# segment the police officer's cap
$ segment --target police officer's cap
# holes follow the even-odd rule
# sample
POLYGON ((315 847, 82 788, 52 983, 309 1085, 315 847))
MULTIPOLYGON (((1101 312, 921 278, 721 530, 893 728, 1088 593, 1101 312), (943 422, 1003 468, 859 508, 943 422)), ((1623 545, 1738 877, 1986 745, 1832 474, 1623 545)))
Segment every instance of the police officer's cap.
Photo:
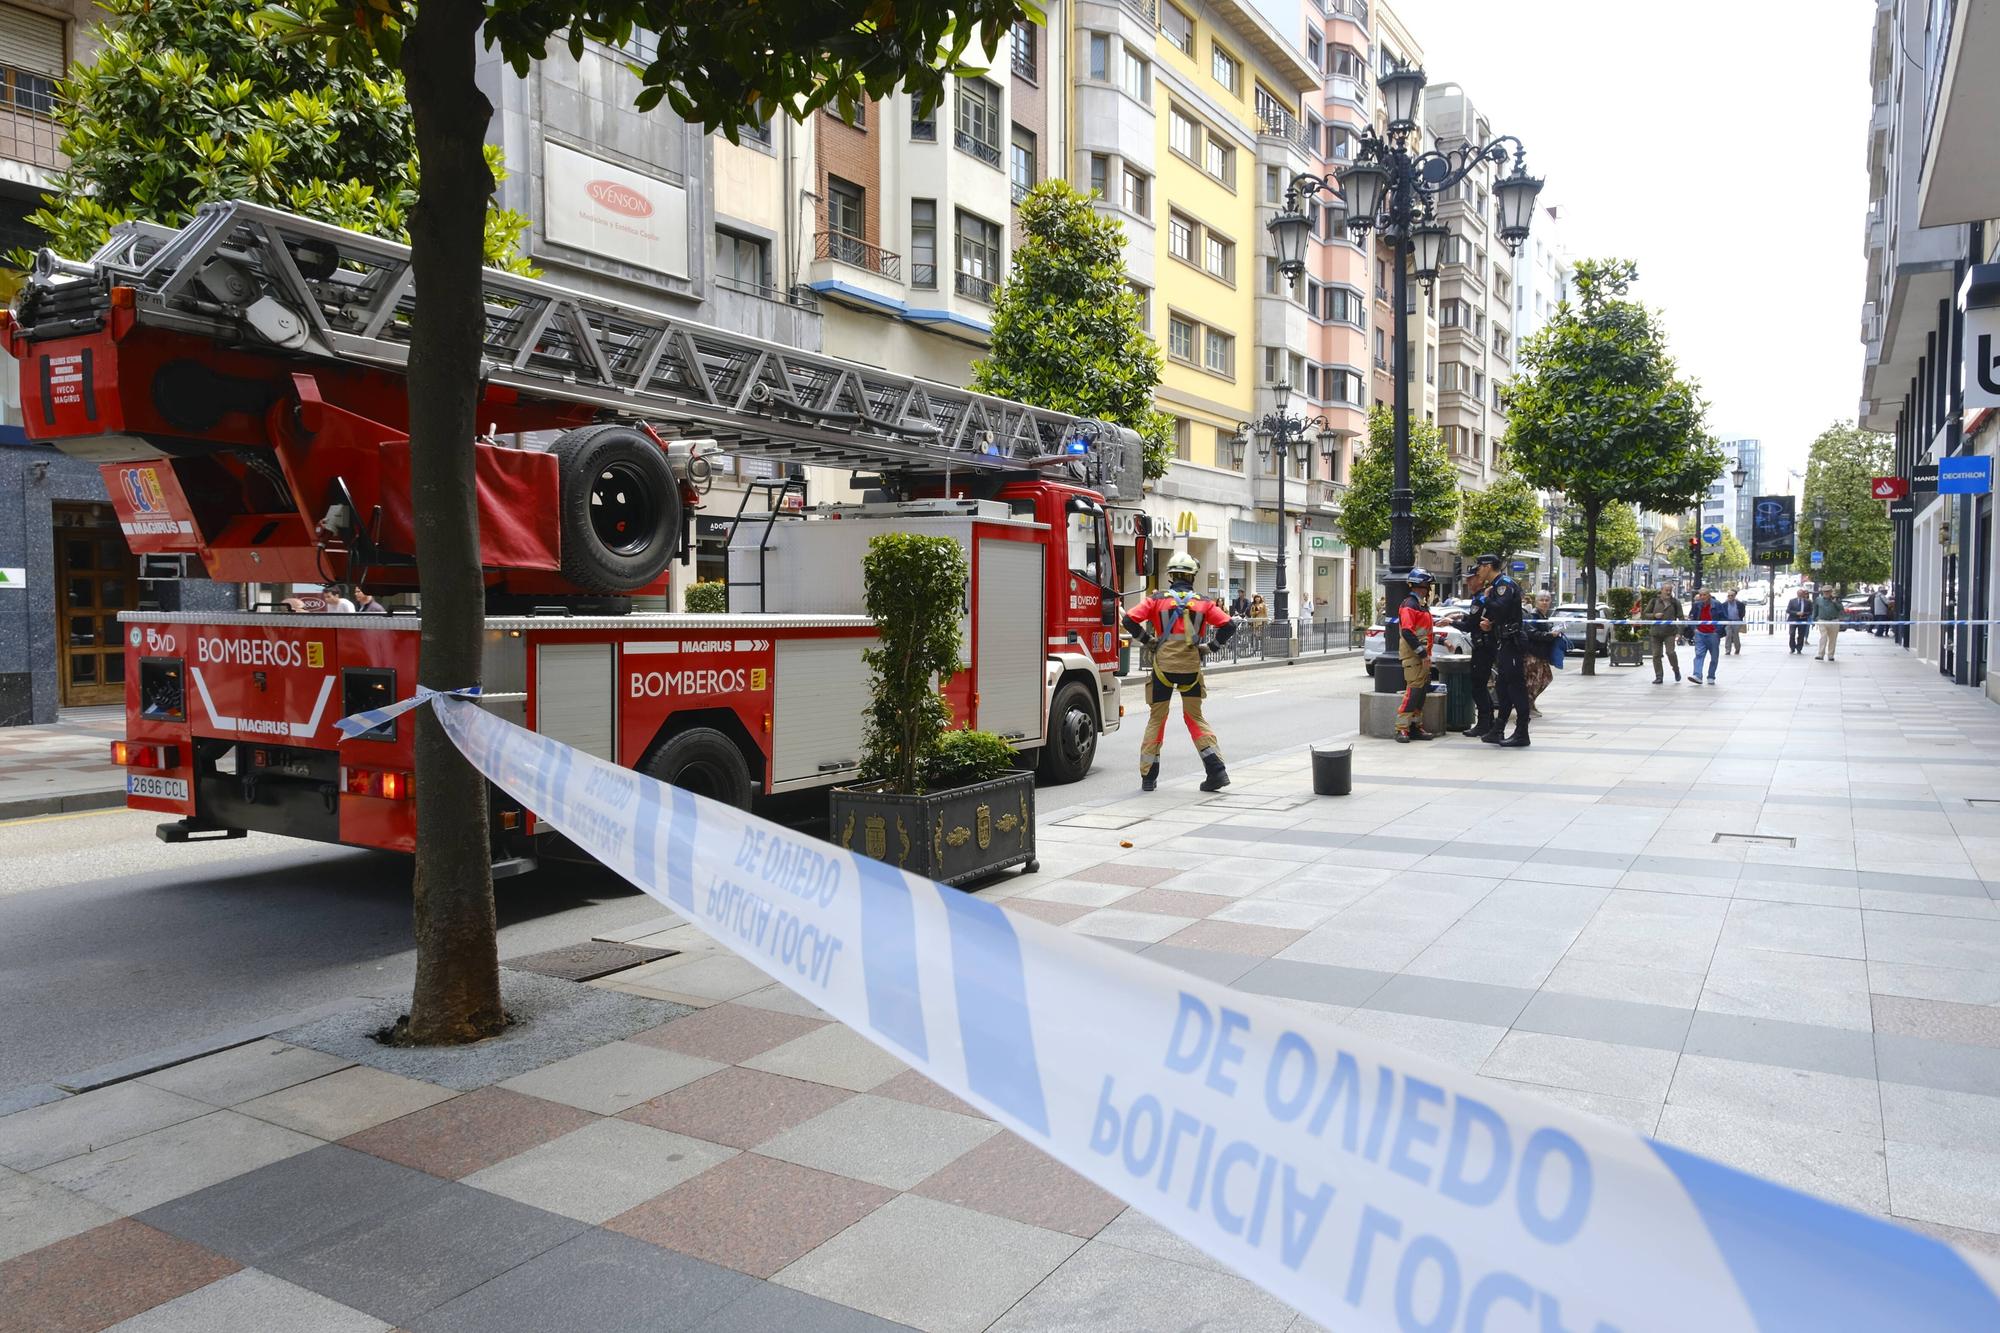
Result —
POLYGON ((1422 586, 1429 586, 1434 581, 1432 575, 1421 567, 1412 567, 1408 572, 1404 580, 1407 585, 1415 587, 1422 586))
POLYGON ((1498 570, 1503 568, 1503 562, 1497 554, 1482 554, 1475 559, 1475 567, 1484 567, 1498 570))

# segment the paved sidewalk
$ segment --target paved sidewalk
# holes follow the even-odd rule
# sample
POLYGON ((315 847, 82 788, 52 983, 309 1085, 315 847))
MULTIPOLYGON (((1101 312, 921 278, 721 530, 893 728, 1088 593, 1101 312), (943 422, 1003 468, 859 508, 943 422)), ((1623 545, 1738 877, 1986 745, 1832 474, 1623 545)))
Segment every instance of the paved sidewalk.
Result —
POLYGON ((0 728, 0 819, 120 806, 125 800, 125 771, 110 763, 109 743, 125 735, 123 706, 63 710, 57 723, 52 725, 0 728))
MULTIPOLYGON (((1452 739, 1421 746, 1358 741, 1354 796, 1313 798, 1301 753, 1241 767, 1227 793, 1199 794, 1191 753, 1169 751, 1169 788, 1061 817, 1041 829, 1043 871, 982 890, 1008 907, 1286 1003, 1831 1198, 2000 1254, 2000 711, 1879 641, 1848 635, 1838 664, 1814 663, 1758 642, 1721 664, 1719 687, 1652 686, 1649 671, 1560 672, 1526 752, 1452 739)), ((501 1083, 460 1093, 273 1039, 0 1119, 0 1330, 473 1329, 1089 1329, 1307 1330, 1307 1323, 666 917, 628 936, 684 953, 591 984, 696 1006, 694 1013, 501 1083)))

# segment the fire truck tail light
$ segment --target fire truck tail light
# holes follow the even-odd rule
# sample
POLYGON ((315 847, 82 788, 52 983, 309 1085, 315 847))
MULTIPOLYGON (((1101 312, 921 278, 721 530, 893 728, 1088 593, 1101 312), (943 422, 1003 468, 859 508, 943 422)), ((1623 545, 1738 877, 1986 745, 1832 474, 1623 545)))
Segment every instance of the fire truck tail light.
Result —
POLYGON ((346 781, 346 791, 349 795, 372 796, 390 800, 406 800, 412 795, 411 775, 403 772, 360 769, 348 769, 346 781))
POLYGON ((112 764, 122 767, 163 770, 178 767, 178 751, 176 746, 170 745, 163 746, 126 740, 118 740, 111 743, 112 764))
POLYGON ((499 824, 505 830, 512 831, 518 829, 520 822, 520 812, 511 810, 499 812, 499 824))
POLYGON ((771 734, 773 727, 773 713, 767 712, 763 715, 762 722, 762 729, 765 734, 771 734))
POLYGON ((131 310, 136 309, 136 290, 128 286, 112 286, 109 290, 109 304, 112 309, 131 310))

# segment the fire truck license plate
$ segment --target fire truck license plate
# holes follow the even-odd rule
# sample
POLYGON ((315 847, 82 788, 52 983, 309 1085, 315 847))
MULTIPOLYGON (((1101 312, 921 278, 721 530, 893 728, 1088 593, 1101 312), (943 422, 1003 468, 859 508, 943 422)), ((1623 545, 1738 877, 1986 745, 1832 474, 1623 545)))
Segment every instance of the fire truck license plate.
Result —
POLYGON ((184 801, 188 798, 188 786, 184 779, 128 774, 127 781, 128 795, 184 801))

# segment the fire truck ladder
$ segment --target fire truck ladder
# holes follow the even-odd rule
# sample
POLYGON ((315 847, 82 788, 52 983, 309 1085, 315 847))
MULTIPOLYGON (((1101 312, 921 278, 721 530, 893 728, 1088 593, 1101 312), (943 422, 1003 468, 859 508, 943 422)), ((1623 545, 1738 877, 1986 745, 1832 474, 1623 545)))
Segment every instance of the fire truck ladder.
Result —
POLYGON ((731 590, 754 587, 757 591, 757 606, 745 610, 765 611, 765 591, 768 580, 768 549, 774 526, 781 521, 804 518, 803 506, 807 496, 805 479, 788 473, 782 476, 746 479, 737 512, 731 522, 725 551, 734 550, 738 530, 747 522, 759 526, 757 552, 758 577, 754 580, 728 579, 731 590), (751 512, 750 505, 752 495, 765 496, 766 508, 762 511, 751 512), (800 509, 790 510, 785 501, 793 495, 798 496, 800 509))
MULTIPOLYGON (((685 437, 713 436, 726 452, 887 474, 1054 469, 1113 498, 1137 499, 1144 455, 1138 436, 1123 427, 1053 412, 592 297, 543 281, 486 269, 484 273, 484 380, 536 400, 578 402, 685 437)), ((87 264, 41 252, 20 306, 20 322, 31 338, 57 337, 98 328, 112 286, 132 288, 137 321, 210 336, 229 344, 336 362, 406 369, 415 301, 410 248, 250 203, 207 204, 179 231, 148 224, 122 225, 87 264)))

